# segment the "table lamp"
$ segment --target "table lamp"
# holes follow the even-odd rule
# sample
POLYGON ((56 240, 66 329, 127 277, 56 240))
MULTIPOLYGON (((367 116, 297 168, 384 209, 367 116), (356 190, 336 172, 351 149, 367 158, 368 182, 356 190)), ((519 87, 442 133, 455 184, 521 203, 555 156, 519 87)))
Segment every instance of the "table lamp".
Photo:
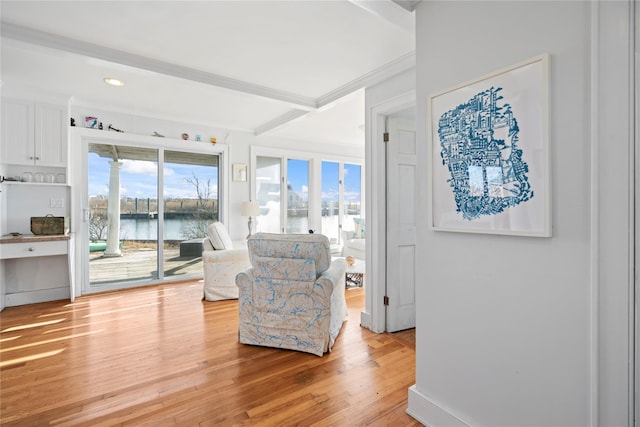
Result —
POLYGON ((241 215, 249 217, 248 222, 248 227, 249 233, 247 236, 247 240, 251 236, 252 232, 252 217, 258 216, 259 212, 259 206, 258 202, 252 201, 242 202, 241 211, 241 215))

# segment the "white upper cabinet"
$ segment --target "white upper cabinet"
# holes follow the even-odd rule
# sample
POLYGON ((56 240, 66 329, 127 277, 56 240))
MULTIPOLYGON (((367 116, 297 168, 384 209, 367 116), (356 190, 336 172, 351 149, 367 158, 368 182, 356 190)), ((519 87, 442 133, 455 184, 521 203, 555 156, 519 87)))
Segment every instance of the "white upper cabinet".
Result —
POLYGON ((65 106, 41 103, 18 99, 2 98, 2 155, 0 159, 0 163, 19 165, 67 167, 67 110, 65 106))

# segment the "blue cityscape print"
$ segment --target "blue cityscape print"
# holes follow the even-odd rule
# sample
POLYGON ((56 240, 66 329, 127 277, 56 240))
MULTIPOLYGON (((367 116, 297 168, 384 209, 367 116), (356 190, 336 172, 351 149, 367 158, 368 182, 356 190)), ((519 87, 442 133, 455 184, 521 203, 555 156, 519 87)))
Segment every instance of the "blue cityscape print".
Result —
POLYGON ((448 168, 451 178, 447 180, 453 190, 457 211, 467 220, 474 220, 483 215, 498 215, 508 208, 530 200, 535 195, 527 179, 528 166, 522 159, 523 150, 517 147, 519 127, 509 104, 497 105, 504 98, 498 93, 503 89, 492 87, 477 94, 467 102, 442 114, 439 120, 438 131, 440 141, 442 164, 448 168))

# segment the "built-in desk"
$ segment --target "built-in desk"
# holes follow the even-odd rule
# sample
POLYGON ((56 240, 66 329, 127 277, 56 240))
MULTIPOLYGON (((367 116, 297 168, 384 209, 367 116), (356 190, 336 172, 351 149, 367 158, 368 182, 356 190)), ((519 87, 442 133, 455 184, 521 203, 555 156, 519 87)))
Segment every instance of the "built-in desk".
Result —
POLYGON ((8 235, 0 236, 0 259, 3 264, 1 269, 2 275, 5 306, 13 306, 69 298, 74 301, 74 274, 75 270, 74 237, 70 235, 20 235, 16 236, 8 235))

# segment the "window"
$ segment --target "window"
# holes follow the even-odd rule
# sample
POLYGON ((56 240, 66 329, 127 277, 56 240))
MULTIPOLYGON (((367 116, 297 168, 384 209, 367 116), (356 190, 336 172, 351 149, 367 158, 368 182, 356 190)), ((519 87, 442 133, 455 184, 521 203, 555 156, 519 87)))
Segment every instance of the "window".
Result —
POLYGON ((321 154, 288 152, 260 147, 252 147, 252 162, 253 174, 252 191, 260 206, 260 214, 256 221, 256 231, 278 233, 307 233, 309 229, 324 234, 329 238, 332 244, 341 244, 341 229, 354 230, 354 218, 359 217, 363 214, 362 165, 356 161, 332 160, 321 154))

